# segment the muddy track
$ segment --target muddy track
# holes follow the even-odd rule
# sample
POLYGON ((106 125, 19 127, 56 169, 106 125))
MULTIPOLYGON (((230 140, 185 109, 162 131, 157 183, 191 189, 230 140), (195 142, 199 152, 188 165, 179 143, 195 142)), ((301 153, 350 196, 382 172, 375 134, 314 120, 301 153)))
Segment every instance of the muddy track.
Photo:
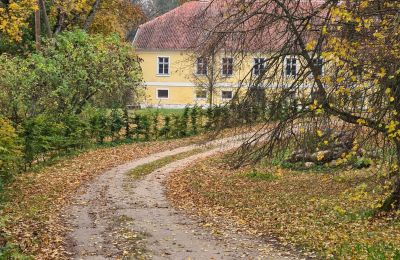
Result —
POLYGON ((292 256, 284 256, 270 245, 256 238, 233 231, 226 230, 223 237, 212 235, 209 229, 203 227, 198 219, 191 218, 172 208, 165 197, 165 190, 163 183, 168 174, 182 168, 199 159, 214 155, 220 152, 239 146, 243 138, 235 137, 211 142, 202 146, 206 151, 172 163, 138 180, 131 179, 127 174, 130 170, 141 165, 152 162, 165 157, 196 149, 200 146, 193 145, 155 154, 120 166, 105 172, 92 182, 81 189, 79 195, 73 199, 72 205, 65 216, 71 228, 71 232, 68 239, 72 259, 296 259, 292 256))

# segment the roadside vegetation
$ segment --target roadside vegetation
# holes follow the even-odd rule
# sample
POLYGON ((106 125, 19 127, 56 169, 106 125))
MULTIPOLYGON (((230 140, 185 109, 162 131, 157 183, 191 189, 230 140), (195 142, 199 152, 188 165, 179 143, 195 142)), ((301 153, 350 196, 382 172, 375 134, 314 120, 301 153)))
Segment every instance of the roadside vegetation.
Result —
POLYGON ((217 158, 209 158, 193 165, 189 168, 175 173, 168 181, 168 193, 175 206, 206 219, 218 228, 221 220, 235 223, 239 227, 269 238, 277 238, 282 244, 290 248, 301 249, 311 255, 316 253, 318 257, 332 259, 400 259, 400 234, 399 211, 385 213, 378 210, 390 192, 385 181, 388 164, 383 161, 375 161, 371 167, 359 167, 359 161, 355 160, 345 166, 332 167, 325 165, 306 167, 286 162, 283 157, 263 160, 256 165, 232 169, 231 156, 221 156, 217 158))
POLYGON ((146 164, 144 164, 135 168, 128 173, 129 176, 134 179, 139 179, 153 172, 158 169, 162 168, 167 165, 174 162, 191 156, 199 153, 203 151, 202 149, 196 149, 181 153, 174 155, 168 156, 146 164))
POLYGON ((2 201, 0 211, 0 259, 68 259, 65 242, 67 229, 62 217, 64 208, 70 203, 70 199, 80 187, 99 174, 111 168, 130 161, 144 157, 144 156, 190 144, 199 139, 194 138, 153 142, 144 142, 121 145, 114 147, 109 147, 92 150, 82 153, 78 156, 65 157, 45 167, 13 176, 13 182, 7 184, 2 193, 2 201))
MULTIPOLYGON (((86 144, 75 148, 67 150, 40 150, 35 160, 30 165, 26 165, 23 159, 26 143, 22 142, 21 138, 12 126, 11 122, 6 120, 0 121, 3 126, 0 132, 0 140, 2 145, 12 147, 17 150, 4 150, 0 152, 2 161, 3 177, 4 182, 0 194, 1 198, 0 205, 0 258, 52 258, 61 259, 68 258, 65 241, 67 230, 62 218, 62 211, 68 205, 70 197, 83 185, 99 174, 115 166, 155 153, 198 142, 209 138, 209 132, 221 136, 236 134, 236 130, 216 131, 222 115, 230 112, 227 108, 217 107, 211 110, 204 110, 198 107, 183 109, 181 115, 164 116, 152 110, 145 114, 132 113, 124 119, 123 109, 115 110, 105 110, 104 114, 95 113, 95 118, 102 118, 100 127, 96 128, 97 134, 91 137, 90 133, 93 125, 81 123, 80 131, 89 134, 78 144, 86 144), (12 165, 14 172, 9 171, 12 165)), ((199 153, 201 149, 194 150, 161 159, 134 169, 130 174, 134 178, 139 178, 170 163, 190 156, 199 153)), ((53 149, 54 140, 65 140, 62 132, 49 132, 50 126, 38 124, 37 127, 46 127, 31 139, 36 146, 46 144, 48 149, 53 149)))

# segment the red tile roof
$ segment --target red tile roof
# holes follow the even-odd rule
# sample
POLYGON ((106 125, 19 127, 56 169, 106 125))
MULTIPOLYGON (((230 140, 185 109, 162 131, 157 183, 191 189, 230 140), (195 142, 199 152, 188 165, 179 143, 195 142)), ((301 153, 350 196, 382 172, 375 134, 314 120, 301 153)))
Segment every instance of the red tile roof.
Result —
MULTIPOLYGON (((270 50, 284 43, 287 36, 285 29, 285 25, 280 22, 276 22, 273 26, 264 27, 260 30, 259 26, 264 18, 262 15, 255 15, 252 20, 243 22, 241 26, 234 28, 229 24, 224 23, 223 10, 227 13, 227 10, 235 9, 231 0, 226 0, 204 1, 190 1, 140 26, 134 41, 134 45, 137 49, 148 50, 179 50, 194 49, 200 45, 214 46, 216 42, 222 42, 224 49, 234 49, 239 46, 250 51, 270 50), (228 31, 238 31, 228 34, 224 33, 225 28, 228 31), (214 32, 210 32, 214 30, 221 30, 222 33, 214 32), (246 33, 247 29, 250 33, 246 33)), ((321 1, 317 0, 305 1, 300 0, 301 6, 297 12, 307 13, 312 9, 319 5, 321 1)), ((267 13, 281 12, 278 7, 268 6, 263 6, 263 11, 267 13)))
POLYGON ((208 7, 209 3, 205 1, 192 1, 184 4, 140 26, 134 41, 135 47, 139 49, 156 49, 173 50, 177 49, 181 50, 193 47, 193 44, 202 30, 198 25, 198 20, 192 18, 200 14, 208 7))

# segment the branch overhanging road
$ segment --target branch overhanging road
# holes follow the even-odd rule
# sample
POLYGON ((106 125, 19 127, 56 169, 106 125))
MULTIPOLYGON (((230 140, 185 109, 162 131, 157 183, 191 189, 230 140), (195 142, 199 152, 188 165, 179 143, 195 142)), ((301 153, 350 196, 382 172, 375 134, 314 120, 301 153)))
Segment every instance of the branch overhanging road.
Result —
POLYGON ((297 259, 292 256, 284 256, 271 245, 260 239, 235 232, 228 232, 223 238, 213 236, 210 231, 202 227, 197 220, 189 217, 170 207, 166 197, 163 183, 168 174, 185 167, 197 160, 239 147, 252 133, 213 141, 200 145, 191 145, 151 155, 117 167, 105 172, 86 186, 82 188, 66 215, 66 219, 72 228, 69 237, 69 247, 72 259, 114 259, 118 258, 133 259, 279 259, 297 259), (167 165, 138 180, 133 180, 126 174, 131 170, 139 166, 153 162, 162 158, 194 150, 199 148, 207 148, 207 150, 167 165))

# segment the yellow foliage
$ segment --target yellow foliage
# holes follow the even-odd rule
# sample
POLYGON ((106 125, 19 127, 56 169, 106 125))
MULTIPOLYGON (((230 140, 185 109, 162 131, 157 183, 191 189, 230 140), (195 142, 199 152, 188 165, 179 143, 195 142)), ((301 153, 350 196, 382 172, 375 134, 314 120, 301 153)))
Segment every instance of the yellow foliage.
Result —
POLYGON ((106 35, 113 33, 117 33, 124 38, 129 31, 131 29, 138 25, 144 18, 144 14, 138 5, 133 5, 130 1, 126 0, 105 0, 102 4, 100 9, 96 15, 92 25, 90 28, 89 32, 94 33, 100 33, 106 35))
POLYGON ((23 30, 28 27, 28 20, 31 16, 34 11, 38 8, 36 0, 11 0, 7 8, 0 8, 0 33, 6 35, 10 40, 18 42, 22 40, 23 30))

